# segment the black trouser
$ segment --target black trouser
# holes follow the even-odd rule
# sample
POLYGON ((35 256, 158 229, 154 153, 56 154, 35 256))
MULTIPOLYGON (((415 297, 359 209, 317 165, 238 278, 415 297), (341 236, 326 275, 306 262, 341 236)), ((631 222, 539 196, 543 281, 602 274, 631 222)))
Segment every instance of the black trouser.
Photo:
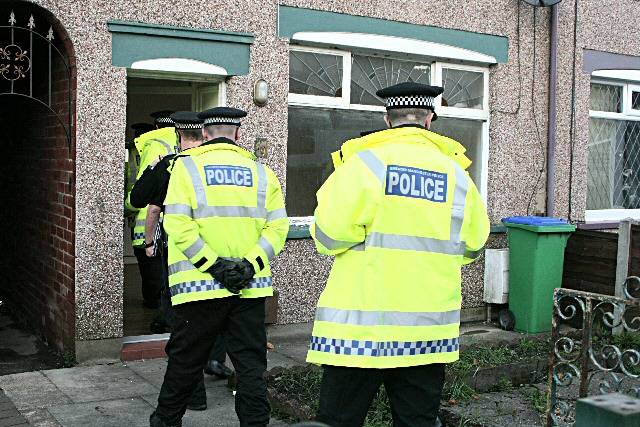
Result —
POLYGON ((219 334, 223 334, 227 351, 236 370, 237 384, 235 407, 241 426, 266 426, 269 421, 270 408, 266 394, 266 383, 263 377, 267 364, 266 355, 265 298, 243 299, 236 297, 218 299, 181 304, 174 307, 178 323, 172 333, 166 348, 169 359, 163 383, 158 400, 156 415, 169 425, 178 424, 184 414, 187 403, 202 377, 202 370, 210 354, 214 342, 219 334))
MULTIPOLYGON (((166 247, 164 251, 160 251, 159 256, 162 260, 164 266, 163 287, 161 293, 161 309, 164 320, 172 331, 178 320, 172 306, 168 277, 168 267, 166 257, 166 247)), ((224 364, 226 360, 226 351, 222 334, 220 334, 215 341, 208 360, 215 360, 224 364)), ((189 403, 195 405, 207 404, 206 394, 206 390, 204 382, 204 374, 202 377, 193 393, 189 403)))
POLYGON ((437 425, 437 418, 444 381, 444 364, 433 364, 413 367, 385 369, 369 369, 329 366, 325 365, 320 395, 320 407, 317 420, 334 427, 359 427, 363 425, 370 405, 378 392, 381 384, 384 384, 390 403, 394 427, 433 427, 437 425))
POLYGON ((148 257, 144 248, 138 248, 134 247, 134 253, 137 259, 139 269, 142 281, 142 293, 145 304, 149 307, 159 307, 161 298, 162 289, 164 285, 166 275, 164 261, 159 257, 148 257))

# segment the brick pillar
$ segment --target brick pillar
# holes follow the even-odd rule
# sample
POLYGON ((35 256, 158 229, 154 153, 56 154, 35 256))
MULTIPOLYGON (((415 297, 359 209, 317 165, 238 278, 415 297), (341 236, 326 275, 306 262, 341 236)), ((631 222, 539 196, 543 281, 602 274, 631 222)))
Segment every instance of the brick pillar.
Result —
MULTIPOLYGON (((59 118, 66 126, 70 113, 75 116, 75 70, 72 65, 71 81, 60 58, 53 54, 51 94, 51 108, 57 112, 57 116, 31 98, 4 96, 0 105, 0 148, 3 160, 0 164, 0 200, 4 201, 0 213, 0 266, 3 272, 0 276, 0 293, 8 306, 44 337, 48 343, 63 351, 73 351, 75 330, 75 248, 75 142, 72 137, 70 144, 59 118)), ((47 72, 33 71, 34 97, 48 104, 49 93, 48 60, 46 55, 33 58, 34 70, 47 70, 47 72)), ((70 41, 54 25, 57 47, 63 51, 72 52, 70 41)), ((36 22, 42 22, 47 18, 45 12, 36 18, 36 22)), ((46 52, 46 45, 38 50, 46 52)), ((32 4, 27 13, 32 13, 32 4)), ((74 57, 69 60, 74 65, 74 57)))

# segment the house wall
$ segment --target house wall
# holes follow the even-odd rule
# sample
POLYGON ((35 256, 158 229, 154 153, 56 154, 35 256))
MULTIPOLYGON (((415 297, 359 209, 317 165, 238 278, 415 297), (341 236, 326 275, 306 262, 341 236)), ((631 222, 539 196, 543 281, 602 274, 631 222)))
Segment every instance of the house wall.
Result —
MULTIPOLYGON (((246 76, 230 78, 228 89, 228 104, 248 110, 249 115, 243 126, 241 144, 250 149, 256 137, 266 137, 270 143, 267 161, 286 187, 288 41, 277 37, 277 2, 273 0, 181 0, 152 2, 115 0, 107 2, 95 0, 69 1, 37 0, 39 4, 53 12, 66 28, 75 46, 78 70, 77 120, 76 307, 76 340, 117 337, 122 334, 122 201, 123 158, 122 151, 126 112, 126 70, 111 66, 111 38, 105 22, 112 19, 254 33, 256 39, 251 48, 251 72, 246 76), (250 102, 253 81, 264 78, 271 87, 269 102, 263 109, 250 102)), ((532 8, 515 0, 435 0, 427 3, 417 0, 398 0, 391 7, 388 1, 375 0, 367 1, 282 0, 282 4, 507 36, 509 40, 509 62, 492 67, 490 75, 490 137, 488 207, 492 222, 497 224, 504 216, 544 211, 544 160, 546 148, 548 95, 549 10, 532 8)), ((315 302, 329 271, 331 260, 316 254, 311 240, 296 240, 288 243, 284 252, 275 263, 276 286, 280 292, 280 321, 285 323, 311 320, 315 302)), ((637 2, 629 0, 608 0, 612 10, 602 10, 602 1, 584 0, 579 3, 584 26, 579 33, 578 51, 584 46, 639 54, 639 37, 631 37, 631 29, 637 29, 637 2), (620 34, 602 25, 603 15, 611 23, 624 23, 629 30, 620 34)), ((564 0, 560 10, 560 59, 557 200, 560 215, 568 212, 569 124, 573 53, 572 30, 572 0, 564 0)), ((588 90, 588 78, 577 74, 577 113, 572 196, 573 218, 580 218, 584 211, 588 90)), ((464 307, 476 307, 482 304, 482 266, 480 262, 465 270, 464 307)), ((491 244, 504 245, 504 239, 498 235, 491 244)), ((580 70, 579 51, 575 61, 580 70)))

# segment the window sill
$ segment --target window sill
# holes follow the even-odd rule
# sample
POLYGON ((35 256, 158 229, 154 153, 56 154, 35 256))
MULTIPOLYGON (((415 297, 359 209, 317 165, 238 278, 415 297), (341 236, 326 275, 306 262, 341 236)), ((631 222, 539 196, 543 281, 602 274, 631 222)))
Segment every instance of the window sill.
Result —
POLYGON ((601 210, 585 210, 585 222, 588 224, 593 223, 597 223, 618 222, 627 219, 640 220, 640 209, 605 209, 601 210))

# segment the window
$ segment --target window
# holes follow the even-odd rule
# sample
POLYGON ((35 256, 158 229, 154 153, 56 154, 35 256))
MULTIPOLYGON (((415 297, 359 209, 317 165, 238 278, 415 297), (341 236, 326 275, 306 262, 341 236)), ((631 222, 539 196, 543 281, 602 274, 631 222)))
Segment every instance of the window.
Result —
POLYGON ((315 193, 333 171, 331 153, 339 149, 344 141, 360 136, 360 132, 387 128, 383 118, 385 111, 383 101, 375 95, 377 90, 395 84, 409 81, 443 86, 442 106, 436 107, 440 118, 432 125, 432 130, 458 140, 468 149, 467 155, 475 162, 470 169, 471 176, 482 191, 486 186, 486 160, 488 133, 488 72, 486 68, 447 64, 412 58, 396 58, 368 53, 301 47, 292 47, 290 51, 287 186, 287 208, 291 217, 307 217, 312 215, 316 204, 315 193))
POLYGON ((589 139, 588 148, 587 193, 586 217, 587 221, 616 220, 639 215, 640 207, 640 87, 626 83, 602 80, 591 82, 589 139))

